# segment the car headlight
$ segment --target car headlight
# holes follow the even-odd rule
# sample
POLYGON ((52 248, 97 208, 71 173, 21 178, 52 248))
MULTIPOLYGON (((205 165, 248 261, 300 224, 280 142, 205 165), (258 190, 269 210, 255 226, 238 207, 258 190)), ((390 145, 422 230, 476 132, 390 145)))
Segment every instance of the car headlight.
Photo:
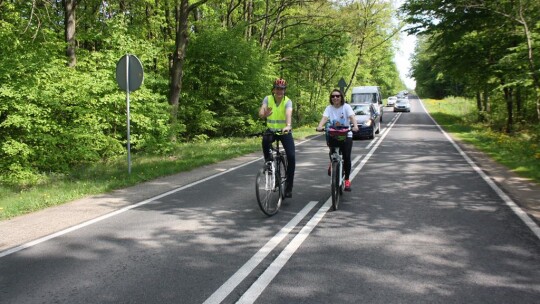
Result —
POLYGON ((362 124, 367 127, 371 126, 372 125, 372 121, 370 120, 367 121, 362 124))

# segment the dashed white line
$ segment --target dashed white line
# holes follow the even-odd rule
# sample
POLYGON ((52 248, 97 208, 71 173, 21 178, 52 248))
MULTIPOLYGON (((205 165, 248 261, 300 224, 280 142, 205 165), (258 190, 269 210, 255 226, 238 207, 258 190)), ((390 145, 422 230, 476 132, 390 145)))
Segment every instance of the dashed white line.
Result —
POLYGON ((287 262, 309 235, 329 209, 331 202, 331 197, 326 202, 285 248, 280 254, 247 291, 242 296, 236 303, 239 304, 244 304, 253 303, 262 293, 287 262))
POLYGON ((313 208, 318 202, 314 201, 311 201, 290 221, 271 239, 237 271, 217 290, 204 302, 204 304, 219 303, 225 299, 251 272, 256 266, 260 264, 265 257, 270 253, 313 208))

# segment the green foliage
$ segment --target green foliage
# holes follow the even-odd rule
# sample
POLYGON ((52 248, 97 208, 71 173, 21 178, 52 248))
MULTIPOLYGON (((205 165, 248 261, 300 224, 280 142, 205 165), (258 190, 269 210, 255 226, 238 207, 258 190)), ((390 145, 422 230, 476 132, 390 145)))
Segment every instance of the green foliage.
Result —
POLYGON ((264 94, 269 92, 271 85, 270 76, 275 74, 274 69, 269 56, 262 52, 255 43, 247 41, 243 38, 241 32, 219 28, 204 28, 190 43, 187 54, 188 58, 184 85, 185 90, 181 102, 180 114, 187 127, 185 136, 190 137, 200 133, 215 136, 232 136, 244 134, 251 132, 264 94))
POLYGON ((539 123, 540 103, 540 81, 538 48, 540 33, 538 22, 540 15, 540 3, 536 1, 457 1, 431 0, 427 1, 409 0, 404 3, 402 10, 407 16, 407 21, 416 26, 410 28, 409 32, 422 34, 424 38, 417 51, 413 65, 413 74, 417 82, 416 92, 423 97, 441 98, 452 95, 478 98, 477 114, 485 117, 494 129, 512 132, 516 120, 521 126, 539 123))
MULTIPOLYGON (((249 21, 240 6, 231 11, 223 2, 209 1, 190 13, 189 42, 187 46, 177 124, 171 125, 169 98, 171 60, 176 44, 175 4, 167 2, 109 2, 91 1, 79 4, 76 13, 76 66, 67 68, 66 45, 64 34, 64 7, 61 2, 4 2, 0 3, 0 66, 0 184, 36 183, 48 175, 60 175, 101 162, 125 156, 127 141, 126 93, 119 90, 115 78, 116 62, 126 54, 135 54, 144 66, 144 82, 141 88, 130 94, 130 149, 136 154, 168 155, 174 152, 173 137, 186 141, 204 141, 212 138, 239 136, 259 130, 263 125, 256 114, 264 96, 270 94, 271 84, 276 77, 284 77, 289 83, 287 94, 295 105, 294 128, 319 120, 329 93, 341 78, 350 79, 358 58, 358 27, 350 31, 349 26, 365 21, 366 15, 357 14, 360 8, 330 1, 305 2, 301 1, 254 1, 254 12, 249 21), (345 16, 350 10, 356 13, 345 16)), ((386 35, 390 23, 389 4, 384 1, 376 1, 377 9, 385 12, 370 20, 376 25, 364 43, 375 48, 363 60, 357 73, 377 82, 390 91, 397 75, 386 35)))
MULTIPOLYGON (((0 134, 3 139, 0 148, 0 172, 2 172, 2 182, 11 183, 40 172, 65 172, 78 164, 95 162, 125 153, 126 131, 126 111, 125 94, 119 92, 114 76, 116 62, 121 56, 121 49, 130 49, 129 44, 138 45, 146 43, 131 41, 119 50, 107 52, 87 52, 80 50, 78 69, 66 68, 62 52, 63 43, 38 45, 31 41, 21 41, 19 45, 3 45, 10 52, 26 52, 26 61, 24 65, 20 58, 7 56, 1 58, 3 74, 11 78, 0 87, 0 134)), ((168 106, 161 96, 144 87, 131 95, 132 126, 131 135, 134 150, 146 149, 152 151, 168 150, 167 143, 168 133, 168 106)))
POLYGON ((494 159, 498 162, 505 165, 520 175, 531 179, 540 182, 540 128, 538 125, 525 127, 521 129, 517 132, 510 134, 501 131, 488 126, 483 122, 478 120, 476 114, 474 101, 470 99, 452 97, 441 100, 425 99, 423 102, 431 115, 446 131, 471 144, 490 155, 494 159))
MULTIPOLYGON (((90 195, 97 194, 133 185, 160 177, 184 171, 189 171, 198 167, 260 150, 260 137, 254 137, 244 138, 238 137, 210 139, 204 135, 197 135, 193 141, 173 144, 169 153, 164 155, 158 154, 139 153, 132 161, 132 173, 127 175, 127 165, 125 157, 116 157, 90 164, 76 166, 66 173, 62 174, 32 175, 25 178, 21 177, 20 183, 11 185, 0 184, 0 220, 11 218, 15 216, 57 205, 90 195)), ((302 139, 315 133, 313 127, 296 129, 294 135, 296 139, 302 139)))

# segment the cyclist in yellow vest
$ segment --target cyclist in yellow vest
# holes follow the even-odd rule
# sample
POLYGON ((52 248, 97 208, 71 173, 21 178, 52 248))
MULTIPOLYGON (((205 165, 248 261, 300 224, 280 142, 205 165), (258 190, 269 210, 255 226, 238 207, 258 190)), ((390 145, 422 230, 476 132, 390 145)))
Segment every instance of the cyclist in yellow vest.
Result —
POLYGON ((259 112, 259 118, 266 119, 267 127, 274 131, 280 130, 284 133, 281 135, 273 135, 263 136, 262 141, 262 147, 265 161, 270 161, 271 157, 270 150, 272 141, 280 140, 285 150, 287 158, 287 185, 285 191, 285 197, 290 198, 292 194, 295 170, 295 146, 292 134, 292 129, 291 125, 293 108, 292 101, 285 95, 285 91, 287 84, 284 79, 279 78, 274 81, 271 95, 266 96, 263 100, 259 112))

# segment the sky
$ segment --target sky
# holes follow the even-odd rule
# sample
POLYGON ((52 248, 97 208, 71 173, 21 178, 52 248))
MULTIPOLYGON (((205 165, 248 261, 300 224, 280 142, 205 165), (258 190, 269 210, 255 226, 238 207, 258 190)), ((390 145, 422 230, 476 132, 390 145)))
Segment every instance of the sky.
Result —
MULTIPOLYGON (((415 47, 416 43, 416 36, 409 36, 405 33, 401 33, 401 38, 398 45, 398 48, 395 54, 394 59, 401 78, 409 90, 410 89, 414 89, 416 86, 416 81, 408 76, 411 65, 411 57, 414 52, 415 47)), ((402 4, 404 0, 394 0, 394 4, 396 8, 402 4)))
POLYGON ((401 78, 405 84, 409 89, 414 89, 416 85, 416 81, 408 76, 411 65, 411 57, 414 52, 416 41, 416 36, 409 36, 405 33, 401 33, 402 37, 399 43, 394 59, 398 69, 401 78))

